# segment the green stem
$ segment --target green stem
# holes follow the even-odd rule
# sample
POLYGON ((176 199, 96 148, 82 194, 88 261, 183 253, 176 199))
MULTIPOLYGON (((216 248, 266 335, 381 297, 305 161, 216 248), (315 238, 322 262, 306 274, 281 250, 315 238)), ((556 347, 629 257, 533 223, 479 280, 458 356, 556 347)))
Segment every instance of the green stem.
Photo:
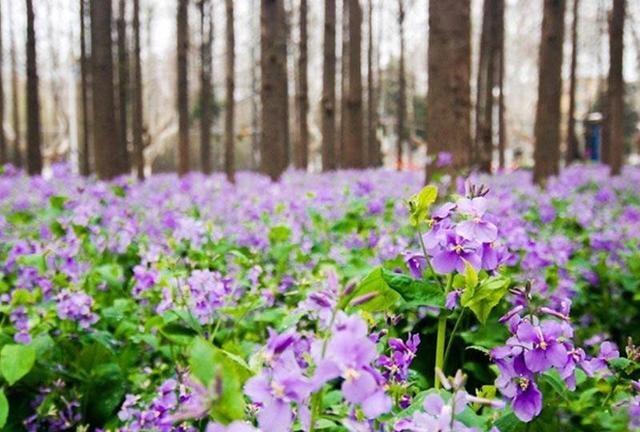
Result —
MULTIPOLYGON (((322 388, 312 396, 311 407, 311 416, 310 421, 309 432, 313 432, 314 431, 316 419, 322 407, 324 388, 322 388)), ((328 343, 328 338, 327 336, 323 342, 321 353, 321 359, 323 359, 326 352, 327 347, 328 343)), ((337 307, 333 311, 328 328, 331 329, 335 321, 337 314, 337 307)))
MULTIPOLYGON (((444 372, 445 364, 445 350, 446 330, 447 316, 445 311, 441 309, 440 314, 438 319, 436 349, 435 368, 444 372)), ((445 297, 451 288, 453 281, 453 274, 450 274, 444 291, 445 297)), ((434 373, 434 378, 435 388, 439 389, 441 384, 438 375, 434 373)))
MULTIPOLYGON (((446 322, 447 318, 443 313, 438 319, 437 336, 435 365, 436 369, 443 370, 444 366, 444 352, 445 348, 446 328, 446 322)), ((438 374, 435 374, 435 388, 439 390, 441 383, 438 374)))
POLYGON ((452 345, 455 335, 459 326, 464 315, 465 309, 463 308, 460 313, 456 321, 449 337, 449 339, 445 350, 444 359, 444 364, 448 363, 447 362, 452 345))

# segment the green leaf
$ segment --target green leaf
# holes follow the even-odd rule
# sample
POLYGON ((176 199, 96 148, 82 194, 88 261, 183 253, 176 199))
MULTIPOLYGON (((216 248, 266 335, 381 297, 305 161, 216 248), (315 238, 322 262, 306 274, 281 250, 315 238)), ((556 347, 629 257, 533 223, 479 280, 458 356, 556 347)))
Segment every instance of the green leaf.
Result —
POLYGON ((62 196, 58 195, 53 195, 55 196, 51 196, 49 200, 52 208, 56 209, 56 210, 60 211, 64 210, 64 206, 67 200, 67 197, 62 196))
POLYGON ((461 297, 461 305, 472 310, 479 321, 484 325, 491 312, 499 303, 506 294, 509 286, 509 279, 501 276, 496 276, 484 280, 476 289, 469 290, 465 290, 461 297))
POLYGON ((568 400, 568 394, 566 385, 556 370, 551 370, 542 374, 541 377, 563 400, 568 400))
POLYGON ((437 199, 438 193, 437 187, 430 185, 424 187, 421 191, 411 197, 408 201, 410 216, 410 221, 411 225, 415 226, 427 219, 426 218, 430 207, 437 199))
POLYGON ((292 234, 292 232, 290 228, 286 226, 282 225, 279 225, 272 227, 269 233, 269 239, 272 244, 285 242, 289 240, 292 234))
POLYGON ((9 404, 3 389, 0 389, 0 429, 2 429, 6 424, 8 416, 9 410, 9 404))
POLYGON ((400 296, 395 290, 391 289, 385 280, 383 274, 383 269, 380 266, 368 274, 358 285, 351 295, 344 298, 340 306, 345 308, 352 299, 371 293, 377 294, 368 301, 356 306, 359 309, 369 312, 383 311, 387 310, 399 300, 400 296))
POLYGON ((433 306, 442 307, 444 304, 445 296, 441 288, 436 285, 421 280, 417 280, 405 274, 393 272, 388 270, 383 270, 383 276, 384 280, 390 288, 400 294, 403 300, 411 305, 420 306, 433 306))
POLYGON ((32 267, 38 269, 40 273, 44 273, 46 270, 46 262, 45 258, 43 254, 31 254, 27 255, 23 255, 17 258, 17 263, 22 266, 28 267, 32 267))
POLYGON ((190 350, 189 363, 192 374, 204 385, 208 387, 222 388, 222 392, 213 405, 211 411, 212 417, 219 422, 226 423, 243 418, 245 402, 242 387, 244 382, 250 375, 250 371, 232 354, 213 346, 210 342, 200 337, 194 339, 190 350))
POLYGON ((478 283, 478 275, 476 271, 473 266, 468 263, 470 262, 465 261, 464 280, 465 278, 465 288, 468 290, 474 290, 478 283))
POLYGON ((123 281, 123 270, 121 266, 117 264, 104 264, 95 268, 95 272, 101 280, 105 281, 109 286, 113 288, 117 288, 121 286, 123 281))
POLYGON ((30 371, 35 363, 36 353, 33 347, 26 345, 9 344, 4 346, 0 353, 0 369, 3 376, 10 386, 18 381, 30 371))

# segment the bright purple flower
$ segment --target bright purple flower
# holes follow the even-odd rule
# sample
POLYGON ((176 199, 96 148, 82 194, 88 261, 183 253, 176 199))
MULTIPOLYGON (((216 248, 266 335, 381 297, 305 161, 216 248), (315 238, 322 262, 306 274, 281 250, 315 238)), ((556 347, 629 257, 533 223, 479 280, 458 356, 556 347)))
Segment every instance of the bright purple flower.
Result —
POLYGON ((458 201, 457 206, 458 212, 470 216, 470 219, 460 222, 456 228, 456 233, 466 239, 476 241, 482 243, 489 243, 495 241, 497 237, 497 228, 494 224, 483 219, 488 206, 488 202, 486 198, 482 197, 471 198, 463 198, 458 201))
POLYGON ((92 312, 92 309, 94 302, 93 298, 83 292, 73 292, 67 289, 65 289, 59 293, 56 299, 57 303, 57 312, 59 319, 77 321, 81 328, 87 329, 93 324, 98 321, 98 315, 92 312))
POLYGON ((479 269, 481 264, 481 257, 479 254, 479 245, 475 242, 466 239, 452 232, 448 232, 445 237, 445 241, 440 251, 433 255, 432 264, 435 271, 440 274, 448 274, 455 270, 461 273, 463 273, 466 261, 476 269, 479 269))
POLYGON ((524 353, 524 360, 527 368, 533 372, 541 372, 553 366, 559 368, 564 367, 568 360, 568 355, 567 350, 563 344, 557 340, 563 335, 563 329, 559 324, 553 321, 545 321, 540 326, 535 326, 524 320, 518 327, 517 336, 520 342, 524 343, 527 348, 524 353))
MULTIPOLYGON (((500 371, 500 375, 496 380, 496 385, 503 395, 511 400, 511 404, 515 414, 521 421, 528 422, 538 415, 539 415, 542 409, 542 396, 534 380, 533 375, 526 366, 522 355, 518 355, 514 357, 509 357, 497 358, 496 363, 500 371)), ((496 355, 496 349, 491 354, 496 355)), ((497 357, 502 356, 499 353, 497 357)))

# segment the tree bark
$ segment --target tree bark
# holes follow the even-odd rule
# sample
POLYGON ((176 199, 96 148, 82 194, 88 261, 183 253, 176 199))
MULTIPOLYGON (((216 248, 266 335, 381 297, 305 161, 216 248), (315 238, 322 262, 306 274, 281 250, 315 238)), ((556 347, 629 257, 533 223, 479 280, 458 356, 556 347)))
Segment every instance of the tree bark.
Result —
POLYGON ((324 21, 323 72, 322 109, 322 163, 323 171, 329 171, 336 169, 336 93, 335 89, 336 63, 336 0, 325 0, 324 21))
POLYGON ((143 180, 145 176, 144 169, 144 145, 143 141, 144 127, 143 85, 142 80, 141 53, 140 28, 140 15, 139 0, 133 0, 133 37, 134 41, 133 56, 133 98, 132 121, 132 133, 134 160, 137 176, 139 180, 143 180))
POLYGON ((377 130, 378 126, 377 119, 377 98, 376 83, 373 68, 373 55, 374 51, 373 40, 373 0, 368 0, 368 40, 367 63, 367 102, 368 106, 367 111, 367 165, 371 167, 377 167, 381 165, 381 160, 380 147, 377 135, 377 130))
MULTIPOLYGON (((428 154, 433 161, 440 152, 450 152, 453 157, 450 169, 455 170, 468 168, 471 146, 470 117, 471 104, 470 97, 471 54, 470 31, 470 0, 460 0, 453 2, 445 2, 438 0, 429 0, 428 90, 427 102, 428 154)), ((426 178, 428 182, 431 175, 431 164, 427 163, 426 178)))
POLYGON ((299 46, 298 69, 296 107, 298 130, 298 136, 294 148, 294 164, 297 169, 306 170, 308 163, 309 131, 308 120, 309 103, 308 90, 308 74, 307 67, 308 63, 307 34, 307 15, 308 11, 307 4, 307 0, 300 0, 299 15, 300 13, 299 29, 300 35, 299 46))
POLYGON ((498 142, 499 164, 499 170, 505 170, 505 153, 507 142, 507 135, 505 119, 504 83, 504 75, 505 63, 504 59, 505 53, 505 33, 504 26, 505 4, 504 0, 499 0, 499 10, 498 12, 499 22, 498 26, 499 32, 497 36, 499 49, 498 84, 499 91, 498 102, 498 142))
POLYGON ((289 143, 288 110, 287 42, 286 23, 284 0, 261 0, 261 102, 262 106, 261 119, 261 171, 269 176, 273 181, 277 181, 286 168, 289 143))
POLYGON ((39 87, 37 66, 36 47, 35 18, 32 0, 26 0, 27 21, 26 64, 27 86, 26 90, 27 96, 27 171, 29 175, 37 175, 41 174, 42 168, 41 138, 40 106, 39 99, 39 87))
POLYGON ((234 130, 235 122, 235 101, 234 97, 235 89, 235 41, 233 0, 225 0, 226 10, 226 91, 225 134, 225 170, 227 178, 230 182, 235 182, 235 144, 234 140, 235 136, 234 130))
POLYGON ((211 136, 212 114, 211 110, 212 84, 212 56, 213 28, 212 5, 210 0, 200 0, 199 4, 200 12, 200 31, 201 35, 200 58, 201 63, 200 76, 200 106, 201 110, 200 133, 200 147, 201 169, 204 174, 209 174, 212 172, 211 149, 211 136))
POLYGON ((126 5, 125 0, 119 0, 118 7, 118 17, 116 22, 117 32, 118 85, 118 143, 120 147, 120 151, 126 158, 126 165, 130 166, 128 150, 128 106, 129 102, 128 98, 130 90, 129 87, 129 64, 127 44, 126 23, 126 5))
POLYGON ((567 145, 566 161, 567 165, 577 160, 581 159, 575 128, 575 110, 576 88, 576 77, 578 41, 577 28, 578 30, 578 22, 579 0, 573 0, 573 18, 571 32, 571 44, 572 48, 571 55, 569 94, 569 107, 567 129, 567 145))
POLYGON ((179 130, 178 131, 178 171, 179 175, 185 175, 190 170, 190 163, 189 159, 190 155, 189 116, 188 75, 188 51, 189 47, 188 0, 178 0, 177 23, 177 102, 179 130))
POLYGON ((550 176, 557 175, 559 170, 560 144, 560 101, 562 90, 562 79, 561 72, 563 53, 565 0, 545 0, 544 3, 541 40, 539 58, 539 73, 538 98, 535 121, 534 136, 535 140, 534 159, 534 182, 540 183, 550 176))
POLYGON ((117 131, 117 124, 115 115, 114 88, 114 79, 111 30, 112 13, 110 0, 95 0, 90 2, 91 6, 91 41, 93 124, 94 130, 94 144, 95 170, 100 179, 110 179, 129 171, 126 157, 123 153, 122 148, 114 138, 114 131, 117 131))
POLYGON ((347 120, 346 120, 348 93, 349 37, 349 4, 350 0, 342 0, 341 44, 340 61, 340 116, 338 126, 338 146, 336 150, 336 163, 338 167, 344 167, 345 137, 347 120))
MULTIPOLYGON (((3 63, 4 57, 3 54, 0 58, 0 165, 3 165, 7 163, 9 159, 8 154, 8 150, 5 136, 4 127, 4 83, 2 69, 3 71, 3 63)), ((2 14, 0 9, 0 53, 4 52, 3 51, 2 25, 2 14)))
POLYGON ((86 0, 80 0, 80 58, 81 88, 81 115, 82 121, 80 143, 79 168, 79 173, 84 176, 88 176, 91 172, 90 159, 90 134, 89 99, 89 83, 87 59, 87 40, 86 27, 87 5, 86 0))
POLYGON ((483 20, 479 60, 476 111, 476 129, 474 151, 474 161, 483 172, 491 172, 493 156, 493 137, 494 109, 495 103, 493 93, 494 88, 499 85, 501 61, 501 42, 503 30, 503 18, 504 0, 485 0, 483 8, 483 20))
POLYGON ((403 169, 403 148, 406 136, 405 137, 406 95, 405 57, 404 23, 405 17, 404 0, 398 0, 398 20, 400 43, 400 53, 398 73, 398 94, 397 117, 397 124, 396 167, 399 171, 403 169))
POLYGON ((349 4, 349 51, 348 74, 347 110, 345 118, 347 129, 344 131, 345 135, 345 146, 343 159, 345 168, 364 168, 363 116, 361 57, 361 42, 362 12, 360 0, 348 0, 349 4))
POLYGON ((603 155, 607 154, 606 162, 610 167, 612 175, 619 175, 623 164, 624 148, 624 88, 623 65, 623 50, 625 7, 625 0, 613 0, 613 7, 610 18, 609 27, 609 45, 610 61, 608 78, 607 107, 608 145, 604 148, 603 155))
POLYGON ((14 132, 13 153, 13 162, 18 167, 23 167, 23 154, 21 140, 21 135, 22 131, 21 127, 19 101, 20 96, 19 94, 18 71, 16 49, 15 43, 14 28, 15 23, 13 11, 11 8, 14 2, 9 2, 9 13, 10 17, 9 21, 10 48, 11 70, 12 104, 12 124, 14 132))

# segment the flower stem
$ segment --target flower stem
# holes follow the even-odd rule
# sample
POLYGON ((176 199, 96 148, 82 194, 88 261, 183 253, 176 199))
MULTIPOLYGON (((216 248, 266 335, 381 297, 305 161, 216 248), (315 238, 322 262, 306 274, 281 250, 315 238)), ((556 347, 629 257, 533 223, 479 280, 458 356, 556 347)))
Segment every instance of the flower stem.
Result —
MULTIPOLYGON (((436 348, 435 369, 439 369, 444 372, 445 362, 445 349, 446 331, 447 315, 445 311, 441 309, 440 314, 438 319, 436 348)), ((453 281, 453 274, 450 274, 444 291, 445 297, 451 288, 453 281)), ((441 384, 438 375, 434 374, 435 389, 439 389, 441 384)))
MULTIPOLYGON (((446 328, 446 317, 443 313, 438 319, 437 336, 436 351, 435 368, 438 369, 443 370, 444 364, 444 352, 445 348, 446 328)), ((440 388, 440 380, 437 373, 435 376, 435 388, 438 389, 440 388)))
POLYGON ((464 315, 465 309, 463 308, 460 313, 456 321, 449 337, 449 339, 445 350, 444 359, 444 364, 448 363, 447 362, 452 345, 455 335, 459 326, 464 315))

